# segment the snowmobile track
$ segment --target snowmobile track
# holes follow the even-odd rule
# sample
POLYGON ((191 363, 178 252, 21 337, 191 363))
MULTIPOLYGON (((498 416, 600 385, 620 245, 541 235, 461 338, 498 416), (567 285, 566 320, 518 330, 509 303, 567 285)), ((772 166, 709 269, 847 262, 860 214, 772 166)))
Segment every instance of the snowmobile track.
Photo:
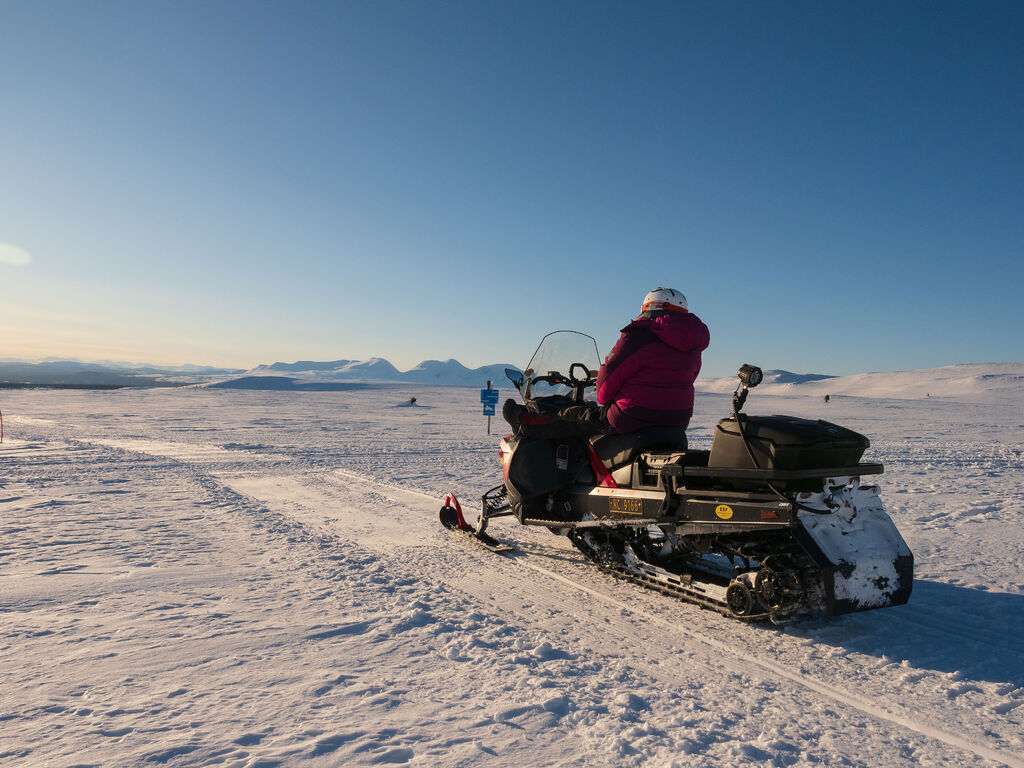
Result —
MULTIPOLYGON (((642 587, 719 614, 731 619, 746 623, 767 620, 770 615, 766 613, 744 616, 734 615, 728 608, 717 601, 703 596, 693 591, 660 581, 651 577, 629 571, 623 564, 617 563, 609 564, 594 558, 587 558, 600 570, 618 579, 635 584, 642 587)), ((581 545, 576 544, 578 550, 581 545)))

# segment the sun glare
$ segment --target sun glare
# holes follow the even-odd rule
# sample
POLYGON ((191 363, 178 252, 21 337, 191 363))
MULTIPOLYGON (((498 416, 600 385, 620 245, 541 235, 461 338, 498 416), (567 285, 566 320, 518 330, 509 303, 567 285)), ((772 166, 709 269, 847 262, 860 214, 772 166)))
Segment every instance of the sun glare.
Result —
POLYGON ((4 264, 16 266, 25 266, 32 262, 32 256, 26 251, 8 243, 0 243, 0 264, 4 264))

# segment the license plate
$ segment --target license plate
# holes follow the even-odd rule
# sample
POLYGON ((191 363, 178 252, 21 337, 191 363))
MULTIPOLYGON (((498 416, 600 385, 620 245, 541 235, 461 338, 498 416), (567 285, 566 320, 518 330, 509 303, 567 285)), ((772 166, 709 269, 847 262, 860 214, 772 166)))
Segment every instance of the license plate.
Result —
POLYGON ((643 509, 642 500, 637 498, 611 496, 609 499, 609 511, 631 514, 643 514, 643 509))

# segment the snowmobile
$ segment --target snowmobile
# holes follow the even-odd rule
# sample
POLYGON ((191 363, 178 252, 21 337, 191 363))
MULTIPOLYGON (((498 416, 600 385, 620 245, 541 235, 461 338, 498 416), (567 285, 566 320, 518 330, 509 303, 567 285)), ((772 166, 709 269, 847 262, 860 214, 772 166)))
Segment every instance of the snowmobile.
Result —
POLYGON ((718 421, 709 450, 690 450, 683 427, 654 427, 630 434, 583 435, 579 426, 556 417, 566 407, 592 405, 600 356, 594 338, 574 331, 557 331, 544 337, 524 372, 505 370, 523 400, 512 433, 499 443, 504 482, 486 492, 476 514, 465 514, 455 494, 447 494, 440 512, 441 523, 497 552, 515 551, 486 532, 492 519, 506 516, 566 536, 587 559, 614 575, 742 620, 780 622, 804 616, 837 615, 907 603, 912 589, 913 556, 882 505, 878 487, 862 480, 883 473, 883 464, 860 462, 869 441, 865 436, 830 422, 778 415, 754 417, 741 412, 750 390, 760 384, 764 373, 753 364, 740 367, 731 415, 718 421))

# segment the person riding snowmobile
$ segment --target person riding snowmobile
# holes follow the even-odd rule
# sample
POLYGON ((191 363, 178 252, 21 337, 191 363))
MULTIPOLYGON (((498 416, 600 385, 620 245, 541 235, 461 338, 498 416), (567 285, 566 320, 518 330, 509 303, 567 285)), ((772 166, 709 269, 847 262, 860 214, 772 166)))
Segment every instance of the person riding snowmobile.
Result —
POLYGON ((709 346, 710 336, 707 326, 695 315, 689 312, 686 297, 678 290, 659 287, 648 293, 643 300, 641 314, 621 331, 620 337, 600 368, 597 384, 598 403, 607 408, 606 419, 617 433, 629 433, 653 426, 687 426, 692 415, 694 402, 694 382, 701 369, 701 352, 709 346))
MULTIPOLYGON (((598 406, 579 405, 566 408, 557 413, 557 421, 565 423, 567 430, 591 436, 607 432, 626 434, 654 426, 687 426, 693 410, 694 396, 693 383, 701 368, 701 353, 709 344, 709 330, 696 315, 689 313, 686 297, 679 290, 657 287, 644 297, 640 315, 622 330, 618 341, 601 366, 597 380, 598 406)), ((537 417, 528 413, 526 408, 508 400, 502 414, 517 430, 523 425, 550 423, 552 415, 537 417)))

